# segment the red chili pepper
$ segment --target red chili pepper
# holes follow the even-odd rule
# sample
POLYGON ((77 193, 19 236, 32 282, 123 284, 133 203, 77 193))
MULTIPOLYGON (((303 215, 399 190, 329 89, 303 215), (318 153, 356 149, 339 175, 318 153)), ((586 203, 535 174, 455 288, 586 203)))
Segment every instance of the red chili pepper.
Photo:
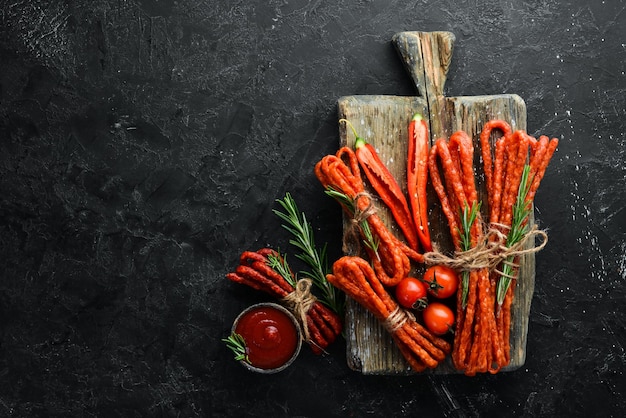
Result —
POLYGON ((415 114, 409 125, 408 146, 407 177, 407 182, 409 201, 411 205, 414 224, 416 228, 418 237, 421 245, 425 252, 432 251, 432 246, 428 224, 428 210, 426 188, 427 188, 428 176, 429 141, 428 126, 426 122, 420 114, 415 114))
POLYGON ((381 160, 373 146, 357 135, 356 131, 349 121, 341 119, 349 124, 356 138, 355 145, 355 153, 360 165, 373 188, 390 210, 398 226, 404 235, 410 248, 417 251, 419 244, 416 231, 408 204, 403 192, 395 179, 383 162, 381 160))

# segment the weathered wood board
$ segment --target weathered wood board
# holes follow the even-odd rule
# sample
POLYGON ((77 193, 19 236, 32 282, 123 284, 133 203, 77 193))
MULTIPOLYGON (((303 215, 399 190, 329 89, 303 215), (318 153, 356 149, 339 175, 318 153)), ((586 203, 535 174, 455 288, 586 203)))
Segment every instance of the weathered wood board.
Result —
MULTIPOLYGON (((477 181, 483 197, 483 211, 487 210, 487 201, 484 189, 478 135, 484 123, 492 119, 502 119, 510 123, 513 129, 526 129, 526 105, 519 96, 510 94, 485 96, 447 97, 443 96, 443 88, 452 55, 454 36, 448 32, 402 32, 394 36, 393 41, 416 86, 418 94, 414 97, 386 96, 347 96, 338 100, 339 116, 352 122, 360 136, 373 145, 401 186, 406 187, 406 170, 408 125, 413 115, 419 112, 429 119, 431 143, 442 136, 448 138, 456 130, 463 130, 475 139, 477 181)), ((353 301, 349 299, 346 315, 347 360, 349 367, 365 374, 408 374, 412 372, 385 329, 370 313, 353 301)), ((520 259, 520 273, 515 292, 511 323, 511 362, 503 371, 518 369, 525 362, 528 319, 534 286, 535 263, 534 254, 529 254, 520 259)), ((429 216, 432 240, 443 251, 451 251, 451 246, 446 222, 439 209, 435 191, 429 190, 429 216)), ((402 236, 387 209, 378 205, 379 215, 397 236, 402 236)), ((340 132, 341 145, 353 146, 355 138, 341 123, 340 132)), ((457 373, 449 359, 430 373, 445 374, 457 373)), ((414 274, 421 274, 423 266, 415 266, 414 274)))

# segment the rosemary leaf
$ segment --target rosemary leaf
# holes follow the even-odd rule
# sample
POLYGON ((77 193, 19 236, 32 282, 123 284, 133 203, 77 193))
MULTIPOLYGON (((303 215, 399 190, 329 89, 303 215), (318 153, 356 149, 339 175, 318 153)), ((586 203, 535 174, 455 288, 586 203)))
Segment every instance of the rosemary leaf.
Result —
MULTIPOLYGON (((507 236, 506 246, 510 247, 518 243, 524 237, 528 230, 528 219, 532 211, 532 204, 526 199, 532 182, 529 178, 530 166, 525 164, 522 174, 517 196, 513 208, 511 227, 507 236)), ((501 306, 504 301, 507 292, 510 286, 514 272, 512 265, 514 257, 510 255, 502 267, 502 276, 497 285, 497 303, 501 306)))
POLYGON ((240 334, 234 332, 226 338, 221 340, 226 343, 226 345, 235 355, 234 359, 237 361, 244 361, 250 363, 247 353, 246 343, 244 339, 240 334))
POLYGON ((272 210, 284 223, 282 226, 294 236, 294 237, 288 242, 302 252, 295 256, 308 265, 311 270, 300 273, 311 278, 314 285, 320 290, 322 294, 319 300, 335 312, 339 314, 343 311, 343 303, 339 293, 336 289, 326 278, 326 274, 331 272, 328 265, 325 244, 320 250, 316 247, 312 228, 304 213, 299 211, 295 201, 288 192, 283 199, 277 201, 285 211, 272 210))
MULTIPOLYGON (((461 213, 461 225, 459 229, 461 240, 461 250, 466 251, 470 250, 472 245, 471 238, 471 229, 476 219, 480 209, 481 203, 473 202, 471 209, 468 206, 466 201, 461 213)), ((465 308, 469 291, 469 282, 470 276, 468 271, 463 271, 461 275, 461 292, 462 306, 465 308)))
POLYGON ((286 259, 286 254, 284 255, 269 255, 267 264, 270 267, 281 275, 291 286, 296 287, 297 279, 292 275, 292 271, 289 266, 286 259))
MULTIPOLYGON (((369 248, 379 257, 378 254, 379 241, 375 238, 367 221, 363 220, 359 225, 363 233, 364 237, 363 244, 369 248)), ((352 215, 354 215, 356 208, 356 202, 345 194, 331 188, 327 188, 326 193, 327 195, 333 198, 343 205, 349 210, 352 215)))

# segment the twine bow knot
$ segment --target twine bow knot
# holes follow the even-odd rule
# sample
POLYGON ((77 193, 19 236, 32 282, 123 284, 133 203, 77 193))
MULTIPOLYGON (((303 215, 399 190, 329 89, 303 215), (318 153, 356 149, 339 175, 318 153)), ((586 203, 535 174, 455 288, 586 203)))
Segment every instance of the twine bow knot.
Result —
MULTIPOLYGON (((424 255, 424 262, 429 265, 441 264, 460 271, 467 271, 481 269, 485 268, 490 270, 494 270, 502 263, 508 263, 514 267, 518 266, 512 262, 515 257, 540 251, 546 246, 548 239, 547 233, 543 230, 539 230, 535 224, 517 243, 510 246, 506 245, 507 235, 502 232, 503 226, 498 224, 491 226, 478 243, 472 249, 465 251, 457 251, 452 258, 437 251, 429 252, 424 255), (534 245, 529 248, 525 248, 529 242, 534 242, 536 237, 540 237, 542 241, 539 245, 534 245)), ((496 271, 502 275, 502 271, 496 271)))
POLYGON ((307 343, 311 340, 307 322, 307 314, 318 299, 311 293, 312 283, 311 279, 304 278, 297 281, 293 292, 290 293, 283 298, 284 303, 289 310, 295 315, 301 325, 304 339, 307 343))
POLYGON ((376 213, 376 207, 374 206, 372 196, 366 192, 361 192, 356 194, 353 201, 354 203, 354 212, 344 230, 342 250, 346 254, 356 255, 360 253, 360 244, 361 240, 360 235, 360 224, 370 216, 376 213), (368 204, 364 209, 360 209, 358 204, 359 198, 367 197, 369 200, 368 204))

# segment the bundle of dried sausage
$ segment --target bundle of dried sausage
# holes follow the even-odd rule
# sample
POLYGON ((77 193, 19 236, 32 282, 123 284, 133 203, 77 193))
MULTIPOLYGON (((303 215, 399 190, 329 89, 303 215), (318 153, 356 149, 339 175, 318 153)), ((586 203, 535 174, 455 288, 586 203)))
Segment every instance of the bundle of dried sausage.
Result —
POLYGON ((450 345, 447 341, 432 334, 416 321, 412 313, 400 307, 387 291, 367 261, 359 257, 353 256, 345 256, 333 263, 333 273, 326 276, 327 280, 371 312, 385 327, 390 333, 396 345, 413 370, 419 372, 429 368, 435 368, 443 360, 450 351, 450 345))
POLYGON ((408 275, 411 268, 410 261, 423 262, 423 256, 409 247, 392 234, 373 209, 371 196, 366 193, 358 162, 354 151, 347 147, 341 147, 335 155, 328 155, 322 158, 315 166, 315 174, 322 185, 328 190, 339 192, 350 200, 351 205, 341 204, 351 220, 348 230, 356 228, 362 238, 367 239, 367 233, 362 226, 364 221, 379 245, 376 251, 370 247, 365 248, 379 278, 385 286, 393 286, 408 275))
POLYGON ((487 223, 483 219, 475 182, 473 142, 464 131, 453 133, 449 140, 439 139, 431 149, 429 167, 431 181, 446 217, 459 262, 452 261, 461 270, 462 278, 457 298, 457 321, 452 354, 453 365, 468 375, 484 372, 495 373, 510 362, 510 325, 513 291, 518 272, 517 260, 522 253, 536 251, 545 245, 545 233, 528 227, 528 218, 532 208, 532 200, 558 143, 556 137, 550 140, 544 136, 537 140, 521 130, 513 132, 505 121, 493 120, 486 123, 480 137, 482 159, 488 196, 487 223), (525 241, 543 233, 544 239, 542 246, 524 249, 525 241), (495 141, 495 152, 491 150, 490 137, 493 130, 500 130, 503 136, 495 141))
POLYGON ((240 263, 234 272, 230 272, 226 276, 229 280, 246 285, 269 294, 282 301, 290 308, 301 323, 304 338, 315 354, 321 354, 342 332, 342 322, 338 315, 316 299, 309 291, 302 280, 297 282, 295 287, 269 265, 269 257, 280 257, 279 253, 266 247, 255 252, 249 251, 243 252, 240 258, 240 263), (293 301, 295 295, 298 300, 294 308, 293 301))

